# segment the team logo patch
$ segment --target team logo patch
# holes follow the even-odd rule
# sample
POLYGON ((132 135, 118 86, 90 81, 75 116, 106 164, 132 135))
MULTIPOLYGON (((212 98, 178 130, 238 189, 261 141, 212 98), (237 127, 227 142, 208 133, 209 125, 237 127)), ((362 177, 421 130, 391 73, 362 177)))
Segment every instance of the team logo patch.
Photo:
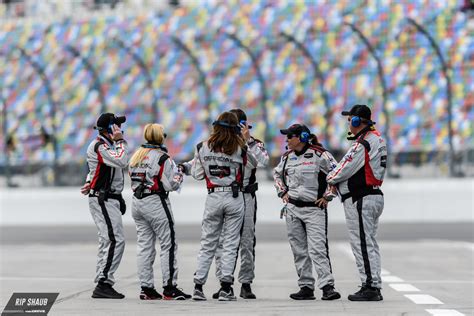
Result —
POLYGON ((290 158, 288 159, 290 160, 297 160, 297 157, 292 157, 290 158))
POLYGON ((304 156, 304 158, 312 158, 313 156, 313 154, 311 153, 305 153, 304 156))

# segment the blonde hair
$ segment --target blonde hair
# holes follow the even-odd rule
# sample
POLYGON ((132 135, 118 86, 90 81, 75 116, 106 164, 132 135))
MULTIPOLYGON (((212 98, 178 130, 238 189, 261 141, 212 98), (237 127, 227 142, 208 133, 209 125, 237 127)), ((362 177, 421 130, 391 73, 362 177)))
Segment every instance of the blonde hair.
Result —
MULTIPOLYGON (((152 124, 147 124, 144 129, 143 135, 145 140, 150 144, 155 145, 162 145, 165 138, 164 129, 163 125, 154 123, 152 124)), ((135 151, 130 160, 130 167, 134 167, 138 166, 153 148, 147 148, 141 147, 135 151)))

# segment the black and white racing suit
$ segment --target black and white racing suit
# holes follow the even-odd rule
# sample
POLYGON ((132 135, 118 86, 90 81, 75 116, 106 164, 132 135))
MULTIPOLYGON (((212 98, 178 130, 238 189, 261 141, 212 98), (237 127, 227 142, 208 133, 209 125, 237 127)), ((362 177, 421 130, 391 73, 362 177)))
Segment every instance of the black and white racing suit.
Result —
POLYGON ((384 206, 384 198, 381 189, 386 167, 387 153, 386 144, 380 133, 374 130, 365 129, 358 135, 349 150, 333 171, 328 174, 327 179, 328 184, 337 186, 344 206, 346 221, 350 237, 351 248, 355 257, 361 280, 363 285, 381 288, 381 265, 379 249, 376 239, 378 221, 384 206))
POLYGON ((326 176, 335 166, 336 162, 331 154, 322 147, 306 144, 301 152, 290 151, 285 154, 274 171, 275 186, 279 197, 283 197, 287 192, 289 196, 289 202, 286 208, 286 219, 288 238, 293 253, 296 270, 299 278, 298 283, 300 288, 305 286, 314 290, 315 280, 312 273, 313 264, 318 276, 318 288, 322 289, 326 285, 334 285, 334 279, 329 254, 327 234, 328 217, 327 210, 316 206, 315 202, 324 195, 327 189, 326 176))

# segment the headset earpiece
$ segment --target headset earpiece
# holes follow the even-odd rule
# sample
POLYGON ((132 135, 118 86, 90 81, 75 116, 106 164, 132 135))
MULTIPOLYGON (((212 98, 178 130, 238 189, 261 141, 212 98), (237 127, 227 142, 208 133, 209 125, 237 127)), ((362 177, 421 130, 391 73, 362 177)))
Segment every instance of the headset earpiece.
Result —
POLYGON ((300 138, 300 141, 306 143, 308 142, 310 138, 310 134, 304 131, 300 134, 299 140, 300 138))
POLYGON ((351 119, 351 125, 354 127, 358 127, 360 126, 362 122, 361 118, 357 116, 353 116, 351 119))

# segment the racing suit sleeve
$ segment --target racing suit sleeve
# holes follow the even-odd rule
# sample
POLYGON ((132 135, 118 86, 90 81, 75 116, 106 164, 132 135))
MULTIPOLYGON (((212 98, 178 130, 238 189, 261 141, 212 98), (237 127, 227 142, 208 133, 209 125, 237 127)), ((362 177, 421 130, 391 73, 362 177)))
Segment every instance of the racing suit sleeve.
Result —
MULTIPOLYGON (((327 179, 327 175, 337 166, 337 162, 333 156, 329 151, 325 151, 321 156, 321 163, 320 170, 327 179)), ((336 195, 333 191, 333 187, 330 185, 328 185, 324 194, 323 195, 328 201, 332 200, 336 195)))
POLYGON ((248 142, 247 144, 250 152, 254 155, 258 162, 258 167, 266 167, 268 164, 269 160, 269 156, 267 151, 264 145, 264 143, 257 141, 252 137, 251 137, 248 142))
POLYGON ((283 156, 281 159, 280 163, 273 169, 273 177, 275 182, 275 186, 277 193, 278 197, 281 197, 287 193, 288 189, 283 180, 283 174, 284 170, 283 169, 287 156, 283 156))
POLYGON ((191 169, 194 162, 194 159, 192 159, 189 161, 180 163, 180 164, 177 165, 180 166, 184 169, 184 174, 188 176, 191 175, 191 169))
POLYGON ((129 160, 128 151, 128 146, 126 140, 120 140, 115 143, 115 148, 111 148, 108 144, 103 144, 98 147, 98 152, 102 158, 104 164, 111 167, 125 169, 128 165, 129 160))
POLYGON ((256 157, 254 153, 249 150, 250 151, 247 151, 247 167, 252 169, 253 168, 257 168, 257 167, 259 164, 258 158, 256 157))
POLYGON ((181 184, 183 181, 183 175, 178 169, 174 161, 169 158, 168 158, 163 165, 162 167, 163 169, 164 167, 162 176, 161 181, 163 185, 163 189, 166 191, 175 191, 179 189, 181 184))
POLYGON ((363 145, 356 141, 355 140, 349 150, 346 154, 333 170, 328 174, 327 179, 327 183, 331 185, 335 185, 348 179, 364 165, 365 161, 365 149, 363 145))
POLYGON ((199 149, 196 148, 195 154, 193 160, 192 159, 191 174, 195 180, 203 180, 205 177, 205 170, 199 155, 199 149))

